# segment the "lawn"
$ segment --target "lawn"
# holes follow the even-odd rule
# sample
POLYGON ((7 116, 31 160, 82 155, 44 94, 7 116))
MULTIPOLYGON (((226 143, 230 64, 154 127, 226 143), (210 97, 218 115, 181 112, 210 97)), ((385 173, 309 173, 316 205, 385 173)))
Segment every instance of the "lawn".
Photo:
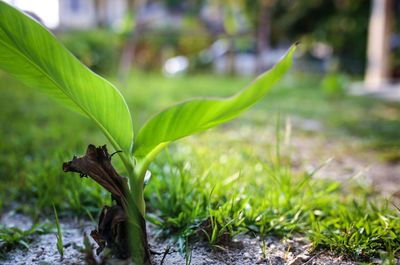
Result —
MULTIPOLYGON (((318 131, 299 130, 310 137, 320 136, 345 142, 356 137, 362 144, 359 153, 372 148, 378 157, 396 162, 399 156, 400 105, 371 99, 346 96, 329 97, 322 92, 319 77, 297 73, 289 76, 264 99, 237 120, 224 126, 186 139, 164 151, 151 168, 152 176, 146 188, 148 219, 157 228, 153 232, 172 241, 186 251, 187 243, 199 238, 209 243, 212 248, 223 248, 227 241, 242 233, 264 237, 273 235, 284 238, 301 235, 309 239, 314 249, 329 249, 357 260, 369 260, 375 256, 389 262, 398 250, 400 227, 399 211, 392 207, 389 202, 374 193, 374 189, 351 181, 343 182, 319 177, 319 171, 293 171, 284 144, 285 130, 282 124, 286 117, 309 121, 314 120, 323 125, 318 131)), ((100 145, 108 142, 87 119, 61 107, 46 97, 27 88, 1 72, 1 91, 0 194, 1 209, 3 213, 14 209, 30 216, 39 223, 45 217, 53 214, 52 203, 56 206, 61 217, 76 216, 85 219, 96 217, 103 204, 110 203, 109 195, 92 181, 61 172, 61 164, 75 154, 81 154, 88 143, 100 145)), ((166 78, 159 74, 134 71, 125 84, 113 79, 126 98, 135 119, 143 123, 150 114, 161 110, 175 102, 198 96, 227 96, 242 88, 249 82, 249 78, 218 76, 204 73, 173 78, 166 78)), ((3 252, 5 239, 11 232, 0 233, 3 252)), ((122 168, 118 159, 113 159, 118 168, 122 168)))

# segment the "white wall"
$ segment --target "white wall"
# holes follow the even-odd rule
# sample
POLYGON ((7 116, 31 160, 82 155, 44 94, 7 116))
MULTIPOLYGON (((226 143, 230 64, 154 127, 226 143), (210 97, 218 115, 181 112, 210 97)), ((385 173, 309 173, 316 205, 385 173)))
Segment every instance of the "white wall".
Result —
POLYGON ((3 0, 6 2, 24 11, 28 11, 33 13, 40 18, 44 25, 50 28, 56 28, 59 23, 59 15, 58 17, 59 9, 59 2, 64 0, 3 0))
POLYGON ((95 26, 95 17, 94 0, 59 0, 59 20, 60 22, 59 27, 63 29, 68 28, 80 29, 84 29, 89 28, 95 26))
MULTIPOLYGON (((71 28, 76 29, 85 29, 90 28, 96 26, 95 0, 58 0, 60 8, 59 7, 60 28, 63 29, 71 28)), ((127 7, 126 0, 105 0, 104 2, 103 8, 98 15, 102 18, 100 19, 104 21, 109 25, 114 25, 120 21, 123 17, 126 11, 127 7)))

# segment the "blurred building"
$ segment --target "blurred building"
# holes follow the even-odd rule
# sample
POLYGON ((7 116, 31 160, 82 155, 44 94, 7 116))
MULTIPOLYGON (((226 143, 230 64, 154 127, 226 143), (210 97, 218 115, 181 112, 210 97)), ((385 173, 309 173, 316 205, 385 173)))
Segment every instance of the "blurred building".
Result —
POLYGON ((122 20, 127 9, 127 0, 59 0, 59 29, 81 29, 90 28, 98 26, 110 25, 114 25, 122 20))
POLYGON ((128 0, 45 0, 4 0, 8 3, 39 18, 43 24, 52 29, 86 29, 98 26, 112 26, 122 20, 128 9, 128 0))

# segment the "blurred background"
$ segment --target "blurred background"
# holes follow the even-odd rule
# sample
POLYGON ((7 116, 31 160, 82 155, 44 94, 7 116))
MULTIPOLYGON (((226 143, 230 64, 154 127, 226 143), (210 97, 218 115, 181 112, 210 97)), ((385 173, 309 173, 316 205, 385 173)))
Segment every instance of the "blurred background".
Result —
POLYGON ((264 71, 276 63, 289 46, 298 40, 301 44, 299 54, 301 61, 296 69, 320 74, 335 73, 349 74, 367 82, 364 84, 371 89, 385 88, 400 76, 400 41, 399 22, 400 2, 396 0, 334 0, 330 1, 312 0, 295 1, 291 0, 191 0, 187 1, 167 0, 49 0, 27 1, 23 0, 8 0, 8 2, 28 12, 60 36, 63 43, 89 67, 98 72, 116 72, 122 76, 127 74, 131 67, 162 72, 166 75, 174 75, 200 71, 209 71, 222 74, 255 75, 264 71))

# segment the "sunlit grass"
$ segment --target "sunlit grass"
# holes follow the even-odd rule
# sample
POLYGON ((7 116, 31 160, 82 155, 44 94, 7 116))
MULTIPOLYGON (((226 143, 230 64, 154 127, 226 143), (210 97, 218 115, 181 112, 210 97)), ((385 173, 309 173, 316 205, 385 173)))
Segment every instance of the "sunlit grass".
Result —
MULTIPOLYGON (((399 212, 391 207, 385 199, 373 195, 372 190, 367 189, 351 179, 343 183, 329 179, 320 177, 318 171, 296 173, 291 170, 287 160, 276 158, 276 151, 264 143, 254 147, 255 152, 250 154, 248 144, 240 143, 240 139, 225 138, 224 144, 218 144, 216 139, 222 139, 225 132, 222 130, 211 133, 212 140, 207 135, 194 137, 164 155, 152 169, 153 175, 146 190, 150 208, 149 220, 158 226, 161 234, 176 241, 183 247, 185 240, 201 237, 215 247, 221 247, 238 233, 246 233, 267 236, 274 235, 285 238, 302 235, 308 238, 316 249, 321 248, 329 249, 359 260, 367 260, 372 256, 384 255, 389 256, 398 251, 400 241, 397 235, 400 231, 400 223, 399 212), (263 148, 267 149, 264 154, 254 155, 263 148)), ((281 158, 287 157, 282 154, 281 158)))

